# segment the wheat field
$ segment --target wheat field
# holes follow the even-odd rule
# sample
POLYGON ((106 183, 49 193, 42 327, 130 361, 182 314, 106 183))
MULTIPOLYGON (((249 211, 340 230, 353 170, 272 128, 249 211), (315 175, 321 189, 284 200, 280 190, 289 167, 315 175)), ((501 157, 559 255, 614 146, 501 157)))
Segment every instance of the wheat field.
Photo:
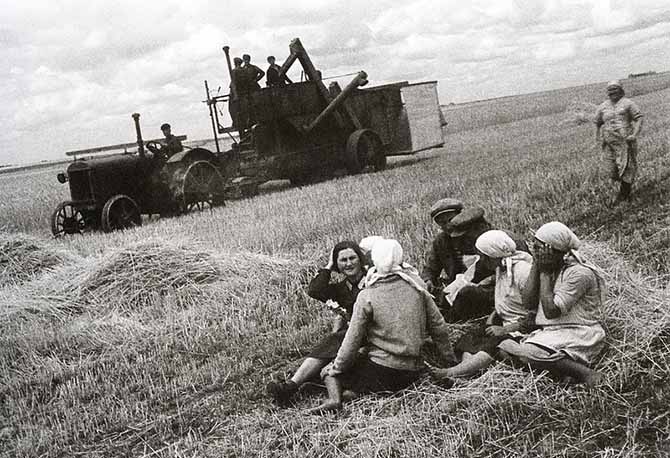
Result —
MULTIPOLYGON (((177 218, 146 220, 142 227, 112 234, 94 233, 55 240, 48 236, 48 213, 68 192, 54 178, 57 169, 16 177, 0 176, 10 195, 2 204, 2 273, 0 284, 0 456, 306 457, 569 456, 594 457, 662 456, 670 453, 670 390, 668 346, 670 337, 668 205, 670 89, 651 90, 634 98, 646 115, 640 146, 640 174, 631 203, 613 207, 614 189, 604 176, 591 125, 572 122, 571 112, 536 113, 449 134, 444 147, 409 157, 392 159, 386 171, 344 177, 300 188, 270 185, 258 197, 228 202, 225 207, 177 218), (320 304, 306 296, 305 286, 336 241, 374 234, 398 238, 411 262, 421 269, 426 250, 437 231, 427 213, 434 200, 448 196, 460 198, 468 205, 482 205, 492 225, 526 235, 548 220, 562 220, 586 241, 585 253, 606 270, 610 291, 602 317, 608 332, 608 347, 597 365, 607 381, 596 389, 558 385, 545 375, 497 364, 480 377, 464 381, 449 389, 426 382, 392 397, 368 396, 347 405, 341 414, 321 417, 305 415, 304 410, 317 404, 324 393, 306 389, 290 409, 275 409, 263 391, 270 378, 290 373, 328 326, 328 315, 320 304)), ((454 340, 468 325, 453 325, 454 340)))

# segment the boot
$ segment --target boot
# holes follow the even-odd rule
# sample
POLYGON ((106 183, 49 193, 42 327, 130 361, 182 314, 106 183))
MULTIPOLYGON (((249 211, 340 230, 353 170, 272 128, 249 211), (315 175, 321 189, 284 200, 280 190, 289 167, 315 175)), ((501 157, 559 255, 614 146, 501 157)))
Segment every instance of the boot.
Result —
POLYGON ((287 381, 277 382, 273 381, 267 384, 267 390, 268 393, 278 405, 283 406, 289 404, 291 399, 297 392, 299 388, 297 384, 291 380, 287 381))
POLYGON ((630 196, 632 185, 628 183, 622 181, 620 185, 620 189, 615 201, 615 203, 619 203, 623 201, 627 201, 630 200, 630 196))

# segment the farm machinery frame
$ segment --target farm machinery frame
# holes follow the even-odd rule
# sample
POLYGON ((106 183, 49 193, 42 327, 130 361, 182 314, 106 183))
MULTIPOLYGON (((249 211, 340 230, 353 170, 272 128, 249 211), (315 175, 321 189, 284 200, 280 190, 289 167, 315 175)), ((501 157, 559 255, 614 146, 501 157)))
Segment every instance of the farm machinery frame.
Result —
POLYGON ((402 82, 363 88, 368 82, 366 73, 361 70, 343 90, 335 81, 326 88, 320 71, 316 68, 298 38, 289 43, 290 54, 279 71, 281 78, 297 60, 305 76, 305 81, 253 90, 242 90, 237 87, 227 45, 224 49, 231 84, 229 94, 212 96, 205 80, 206 99, 214 138, 215 152, 204 148, 187 148, 165 160, 162 155, 153 153, 160 140, 143 141, 138 114, 133 115, 137 137, 137 142, 70 152, 76 158, 58 178, 61 183, 69 182, 71 199, 58 205, 51 218, 51 231, 56 236, 79 233, 98 228, 108 231, 141 225, 141 214, 177 215, 224 204, 226 198, 257 194, 260 183, 287 178, 293 185, 303 185, 317 179, 331 177, 342 171, 353 175, 369 167, 377 171, 386 167, 386 156, 407 154, 443 145, 442 121, 435 81, 413 84, 402 82), (79 156, 135 146, 138 151, 101 157, 77 158, 79 156), (233 140, 231 147, 222 152, 220 137, 227 133, 233 140), (226 105, 233 125, 224 126, 222 122, 226 105))

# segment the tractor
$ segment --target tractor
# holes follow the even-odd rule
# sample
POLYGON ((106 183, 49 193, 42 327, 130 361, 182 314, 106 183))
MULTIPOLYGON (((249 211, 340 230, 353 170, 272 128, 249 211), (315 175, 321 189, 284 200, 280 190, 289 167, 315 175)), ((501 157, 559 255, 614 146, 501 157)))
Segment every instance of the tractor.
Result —
POLYGON ((58 182, 69 183, 71 199, 60 203, 52 214, 51 229, 54 236, 80 233, 101 228, 105 232, 142 225, 141 214, 176 215, 224 204, 224 188, 225 178, 220 171, 225 168, 219 158, 207 149, 199 148, 187 149, 166 159, 160 152, 159 140, 143 141, 139 121, 140 114, 134 113, 133 117, 137 134, 136 151, 99 157, 92 157, 76 159, 77 155, 90 154, 134 146, 133 143, 69 152, 75 159, 67 168, 66 172, 57 174, 58 182))

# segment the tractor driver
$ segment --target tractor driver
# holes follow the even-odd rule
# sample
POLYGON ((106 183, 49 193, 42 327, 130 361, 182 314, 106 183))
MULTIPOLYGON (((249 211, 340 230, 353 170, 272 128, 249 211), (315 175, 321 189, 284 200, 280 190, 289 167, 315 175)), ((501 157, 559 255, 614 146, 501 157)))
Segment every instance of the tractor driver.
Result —
POLYGON ((183 151, 183 146, 180 140, 175 136, 171 132, 171 127, 169 123, 165 123, 161 125, 161 129, 166 139, 162 142, 162 146, 161 151, 166 155, 168 159, 173 155, 182 151, 183 151))
POLYGON ((167 160, 173 155, 182 151, 183 151, 183 146, 180 140, 171 133, 171 126, 167 123, 161 124, 161 130, 166 138, 158 143, 151 141, 146 143, 147 148, 153 153, 155 157, 163 160, 167 160))

